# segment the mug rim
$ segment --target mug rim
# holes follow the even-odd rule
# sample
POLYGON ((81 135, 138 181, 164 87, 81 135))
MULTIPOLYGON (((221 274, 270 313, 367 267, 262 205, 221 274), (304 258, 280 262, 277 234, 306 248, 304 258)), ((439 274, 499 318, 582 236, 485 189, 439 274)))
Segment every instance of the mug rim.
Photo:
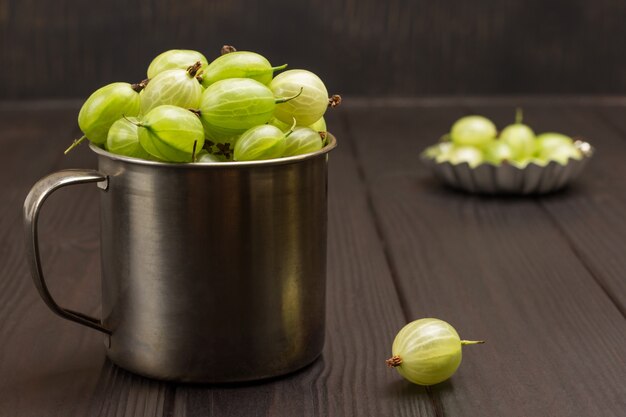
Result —
POLYGON ((193 162, 184 163, 164 162, 154 161, 115 154, 107 151, 91 143, 89 145, 91 150, 97 154, 106 157, 110 159, 139 165, 150 166, 159 166, 173 168, 221 168, 244 167, 273 166, 299 162, 305 160, 312 159, 328 153, 338 145, 335 136, 327 131, 328 142, 323 148, 317 151, 300 155, 262 160, 248 161, 203 162, 193 162))

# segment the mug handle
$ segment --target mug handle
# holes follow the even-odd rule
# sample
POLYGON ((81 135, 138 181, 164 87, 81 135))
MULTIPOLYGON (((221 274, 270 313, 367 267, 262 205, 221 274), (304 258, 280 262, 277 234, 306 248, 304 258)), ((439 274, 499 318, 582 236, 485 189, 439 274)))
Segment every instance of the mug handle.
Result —
POLYGON ((64 318, 100 331, 109 335, 113 332, 104 326, 100 320, 78 312, 60 307, 53 299, 47 287, 43 274, 40 257, 38 237, 38 219, 40 210, 48 196, 58 189, 69 185, 93 182, 97 182, 99 188, 106 190, 108 186, 108 177, 94 170, 71 169, 57 172, 44 177, 33 186, 25 200, 23 214, 27 261, 28 261, 33 279, 41 297, 49 308, 58 315, 64 318))

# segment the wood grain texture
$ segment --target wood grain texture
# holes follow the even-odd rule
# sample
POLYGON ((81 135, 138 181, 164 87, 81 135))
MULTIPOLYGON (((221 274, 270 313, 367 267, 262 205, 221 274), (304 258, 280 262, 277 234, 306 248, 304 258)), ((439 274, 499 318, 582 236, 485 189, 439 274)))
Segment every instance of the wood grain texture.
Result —
MULTIPOLYGON (((136 377, 105 362, 102 336, 96 332, 61 319, 51 313, 40 299, 34 286, 23 255, 22 204, 30 187, 41 177, 59 169, 96 166, 94 156, 84 147, 64 158, 62 151, 77 133, 75 126, 77 108, 69 110, 19 111, 0 111, 0 142, 4 158, 0 180, 1 197, 0 236, 1 243, 0 284, 0 363, 0 416, 22 417, 39 416, 161 416, 169 388, 163 384, 136 377)), ((97 190, 91 184, 58 191, 46 201, 40 219, 41 252, 44 271, 52 293, 60 304, 95 316, 99 316, 100 280, 97 190)))
MULTIPOLYGON (((417 159, 418 152, 448 130, 452 122, 469 108, 414 107, 388 110, 363 108, 350 113, 348 121, 366 179, 381 233, 406 311, 410 318, 439 317, 452 323, 463 337, 486 339, 488 344, 464 349, 465 360, 459 371, 451 380, 431 388, 443 407, 443 415, 527 416, 532 415, 569 416, 621 416, 626 406, 626 363, 626 321, 564 236, 536 199, 528 198, 483 198, 450 191, 437 184, 417 159)), ((623 272, 626 268, 625 262, 616 260, 623 272)), ((562 216, 574 215, 563 210, 562 216)))
MULTIPOLYGON (((330 185, 327 343, 322 357, 307 368, 286 377, 256 383, 222 386, 173 385, 138 377, 105 361, 101 335, 54 316, 42 303, 30 279, 22 253, 21 206, 28 189, 39 178, 57 169, 95 166, 94 156, 83 146, 65 158, 61 150, 78 132, 74 129, 77 107, 54 111, 55 105, 21 105, 19 110, 0 109, 0 145, 5 159, 0 170, 0 338, 0 417, 43 416, 349 416, 621 416, 626 408, 626 323, 620 309, 624 300, 624 223, 621 214, 626 203, 623 120, 626 105, 557 100, 549 102, 534 99, 458 100, 456 106, 448 100, 405 101, 392 99, 379 106, 369 102, 341 107, 327 119, 340 144, 330 157, 330 185), (570 191, 539 199, 484 198, 448 191, 435 182, 416 158, 420 150, 443 134, 457 117, 470 112, 483 112, 501 125, 509 120, 516 104, 523 104, 528 122, 540 130, 558 130, 591 138, 599 151, 581 181, 570 191), (407 321, 427 316, 439 317, 452 323, 464 338, 486 338, 488 344, 465 348, 462 367, 451 380, 427 390, 410 384, 383 364, 396 331, 407 321)), ((58 191, 46 203, 41 220, 42 257, 53 293, 62 305, 98 316, 99 284, 97 189, 91 184, 58 191)))
POLYGON ((115 81, 137 81, 143 79, 150 60, 160 52, 172 48, 200 49, 211 59, 216 57, 222 44, 228 43, 264 54, 275 64, 286 62, 293 68, 306 68, 320 74, 332 92, 356 95, 379 96, 441 94, 574 93, 616 94, 626 92, 626 76, 622 70, 626 62, 626 50, 620 45, 625 36, 626 3, 618 0, 565 0, 549 1, 488 0, 479 2, 456 0, 444 2, 397 0, 339 0, 331 2, 315 0, 293 2, 288 0, 253 1, 233 0, 177 2, 170 0, 85 2, 78 0, 0 0, 0 98, 85 97, 100 86, 115 81))
MULTIPOLYGON (((0 286, 0 335, 4 342, 0 347, 0 415, 32 415, 47 411, 62 414, 64 410, 63 401, 65 391, 71 391, 80 396, 94 381, 85 370, 89 365, 89 359, 85 354, 85 339, 79 334, 67 335, 65 348, 51 348, 40 342, 53 337, 58 327, 40 325, 53 317, 40 301, 29 275, 23 255, 23 242, 21 222, 21 203, 26 196, 25 192, 36 180, 58 166, 60 159, 53 151, 55 142, 71 133, 72 119, 63 113, 32 113, 27 116, 18 112, 3 112, 0 138, 3 149, 3 174, 0 179, 2 192, 2 263, 0 286), (58 362, 73 358, 73 366, 58 367, 58 362), (75 375, 74 380, 63 375, 75 375)), ((62 300, 76 302, 76 293, 70 290, 62 300)), ((44 227, 41 234, 50 236, 44 227)), ((77 287, 84 288, 79 281, 77 287)), ((51 259, 45 256, 47 262, 51 259)))
MULTIPOLYGON (((617 308, 626 316, 626 285, 624 265, 619 261, 626 252, 626 224, 624 220, 622 207, 626 202, 626 185, 623 180, 626 173, 623 162, 626 157, 626 133, 620 129, 626 108, 622 106, 603 106, 586 104, 578 106, 552 106, 531 100, 522 102, 526 121, 538 132, 555 131, 585 138, 597 147, 597 152, 578 183, 568 192, 537 201, 545 210, 599 284, 613 301, 617 308)), ((490 116, 501 127, 512 120, 515 103, 510 101, 509 106, 470 105, 471 111, 490 116)))

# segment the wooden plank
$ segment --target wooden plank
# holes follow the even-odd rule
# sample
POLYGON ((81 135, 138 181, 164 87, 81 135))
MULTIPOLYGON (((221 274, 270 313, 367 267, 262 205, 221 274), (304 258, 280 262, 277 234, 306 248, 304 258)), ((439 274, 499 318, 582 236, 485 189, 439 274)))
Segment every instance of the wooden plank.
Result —
MULTIPOLYGON (((295 375, 261 383, 226 387, 172 386, 137 377, 103 361, 100 335, 54 317, 37 297, 20 255, 21 233, 18 209, 28 188, 37 178, 53 170, 70 166, 93 166, 93 156, 83 148, 69 160, 53 155, 72 136, 63 127, 73 123, 74 113, 63 116, 59 125, 53 122, 58 115, 19 115, 0 112, 0 139, 8 162, 3 166, 0 229, 7 261, 0 270, 0 334, 8 341, 0 349, 0 415, 221 415, 525 415, 618 415, 623 406, 624 328, 602 292, 589 286, 591 278, 540 206, 527 200, 475 198, 442 190, 416 161, 416 152, 433 140, 465 109, 426 106, 407 110, 359 109, 347 132, 336 128, 341 147, 331 155, 329 266, 329 326, 327 347, 321 360, 295 375), (402 381, 379 361, 386 356, 393 336, 406 319, 393 299, 392 283, 376 233, 382 233, 393 274, 401 285, 403 305, 410 319, 425 315, 441 316, 454 324, 464 337, 485 336, 490 344, 469 350, 458 374, 449 382, 432 388, 430 393, 402 381), (375 230, 359 174, 369 181, 374 210, 381 215, 375 230), (53 136, 42 145, 38 137, 52 130, 53 136), (353 143, 359 160, 356 164, 349 151, 353 143), (519 241, 510 242, 510 231, 520 234, 519 241), (14 312, 27 313, 18 322, 14 312)), ((44 256, 49 276, 65 304, 97 315, 98 284, 97 229, 92 218, 97 207, 93 187, 85 186, 50 199, 42 220, 42 237, 49 245, 44 256)), ((618 162, 619 153, 601 165, 611 187, 620 174, 608 169, 618 162)), ((611 198, 611 210, 621 208, 623 192, 613 197, 606 187, 596 201, 611 198)), ((592 116, 566 110, 560 113, 585 125, 592 116)), ((617 260, 613 265, 616 278, 623 265, 617 260)), ((577 188, 587 189, 586 177, 577 188)), ((595 126, 594 132, 610 133, 595 126)), ((608 217, 607 226, 618 221, 608 217)), ((592 186, 602 186, 602 177, 592 186)), ((583 198, 575 207, 585 206, 583 198)))
MULTIPOLYGON (((74 124, 67 112, 55 113, 3 112, 0 117, 2 129, 0 136, 4 159, 0 179, 3 192, 2 197, 1 236, 5 262, 2 263, 0 274, 0 306, 0 333, 5 341, 0 347, 0 372, 3 376, 0 389, 0 415, 30 415, 34 412, 61 414, 64 408, 61 404, 65 389, 84 394, 83 387, 91 385, 89 378, 80 382, 63 377, 63 372, 76 375, 84 375, 84 368, 88 361, 78 348, 85 340, 72 335, 66 338, 56 325, 60 324, 40 301, 30 278, 23 257, 23 240, 21 224, 21 207, 27 191, 36 180, 58 166, 60 158, 55 150, 62 137, 71 138, 74 124), (65 340, 67 347, 63 352, 51 348, 44 342, 55 337, 59 336, 59 341, 65 340), (58 362, 66 361, 64 368, 58 368, 58 362), (73 363, 66 363, 69 358, 75 359, 73 363)), ((49 237, 47 231, 41 230, 44 236, 49 237)), ((47 264, 50 258, 44 256, 47 264)))
POLYGON ((487 345, 465 349, 465 360, 458 372, 451 380, 431 388, 441 404, 443 415, 455 416, 468 415, 526 416, 533 415, 576 416, 621 416, 626 406, 626 365, 626 321, 591 275, 552 220, 533 198, 483 198, 450 191, 437 184, 417 159, 417 150, 435 141, 465 109, 453 108, 415 107, 404 109, 356 109, 350 112, 348 122, 356 144, 390 262, 409 318, 439 317, 455 325, 462 337, 486 339, 487 345))
POLYGON ((391 343, 397 330, 405 320, 401 310, 395 290, 371 216, 346 134, 334 113, 328 117, 328 127, 337 135, 339 146, 330 156, 329 207, 327 334, 325 347, 321 358, 300 372, 278 379, 236 387, 179 387, 176 392, 175 416, 351 416, 434 416, 429 396, 423 388, 410 388, 398 383, 393 372, 386 368, 384 361, 390 354, 391 343))
MULTIPOLYGON (((63 320, 52 314, 39 298, 23 256, 22 216, 21 209, 26 194, 36 180, 56 170, 72 167, 95 167, 95 158, 84 145, 65 158, 62 152, 76 134, 75 120, 77 112, 75 108, 67 110, 26 110, 0 112, 0 142, 4 157, 0 179, 1 196, 0 239, 4 262, 0 263, 0 335, 4 341, 0 347, 0 416, 15 416, 160 416, 167 401, 171 402, 173 389, 164 384, 136 377, 115 367, 105 360, 102 336, 94 331, 63 320)), ((52 292, 60 304, 95 316, 99 316, 100 278, 97 190, 95 186, 86 185, 56 192, 47 201, 40 219, 40 233, 43 265, 52 292)))
MULTIPOLYGON (((626 251, 626 224, 623 217, 623 209, 626 204, 626 185, 623 180, 626 175, 626 168, 623 162, 626 157, 625 141, 626 133, 618 129, 623 118, 618 117, 620 109, 624 115, 624 106, 593 106, 588 104, 579 106, 546 106, 536 100, 527 102, 524 106, 526 121, 539 132, 556 131, 586 138, 597 147, 597 153, 580 179, 569 192, 538 200, 540 204, 549 215, 593 276, 622 313, 626 317, 626 282, 624 278, 625 266, 620 260, 626 251), (604 115, 612 120, 605 120, 604 115)), ((509 106, 473 106, 471 110, 491 116, 501 127, 512 119, 513 106, 511 102, 509 106)))
POLYGON ((555 93, 622 94, 626 92, 626 81, 622 74, 626 59, 621 43, 625 36, 626 4, 613 0, 596 0, 592 5, 585 0, 572 0, 555 5, 550 2, 491 1, 478 3, 456 0, 443 3, 423 0, 415 1, 338 0, 331 2, 319 0, 303 1, 275 0, 269 6, 266 1, 232 0, 225 2, 192 1, 178 2, 160 0, 130 5, 122 0, 92 3, 73 0, 43 1, 0 0, 0 62, 4 63, 0 77, 1 98, 84 97, 106 83, 125 80, 135 82, 141 80, 151 59, 164 50, 171 48, 200 49, 211 59, 215 58, 222 44, 229 43, 265 54, 275 66, 287 62, 293 68, 307 68, 319 73, 331 89, 346 94, 375 96, 451 94, 555 93))
POLYGON ((607 124, 615 129, 620 137, 625 138, 626 136, 626 98, 622 103, 615 105, 596 106, 596 115, 607 124))

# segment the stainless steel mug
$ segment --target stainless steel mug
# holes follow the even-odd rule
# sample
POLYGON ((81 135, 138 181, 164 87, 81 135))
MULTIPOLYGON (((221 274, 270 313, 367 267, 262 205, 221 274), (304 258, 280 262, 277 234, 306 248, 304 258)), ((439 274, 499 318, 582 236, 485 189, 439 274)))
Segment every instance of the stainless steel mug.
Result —
POLYGON ((328 144, 316 153, 274 160, 223 163, 173 164, 146 161, 115 155, 91 145, 98 158, 98 170, 66 170, 49 175, 35 184, 25 201, 24 220, 27 253, 33 278, 43 300, 58 315, 105 333, 107 356, 115 363, 133 372, 158 379, 193 382, 227 382, 259 379, 288 373, 309 364, 321 353, 324 340, 327 220, 327 153, 336 146, 335 138, 330 134, 328 144), (47 289, 39 256, 37 219, 43 203, 54 190, 68 185, 95 181, 100 188, 102 283, 102 320, 57 306, 47 289))

